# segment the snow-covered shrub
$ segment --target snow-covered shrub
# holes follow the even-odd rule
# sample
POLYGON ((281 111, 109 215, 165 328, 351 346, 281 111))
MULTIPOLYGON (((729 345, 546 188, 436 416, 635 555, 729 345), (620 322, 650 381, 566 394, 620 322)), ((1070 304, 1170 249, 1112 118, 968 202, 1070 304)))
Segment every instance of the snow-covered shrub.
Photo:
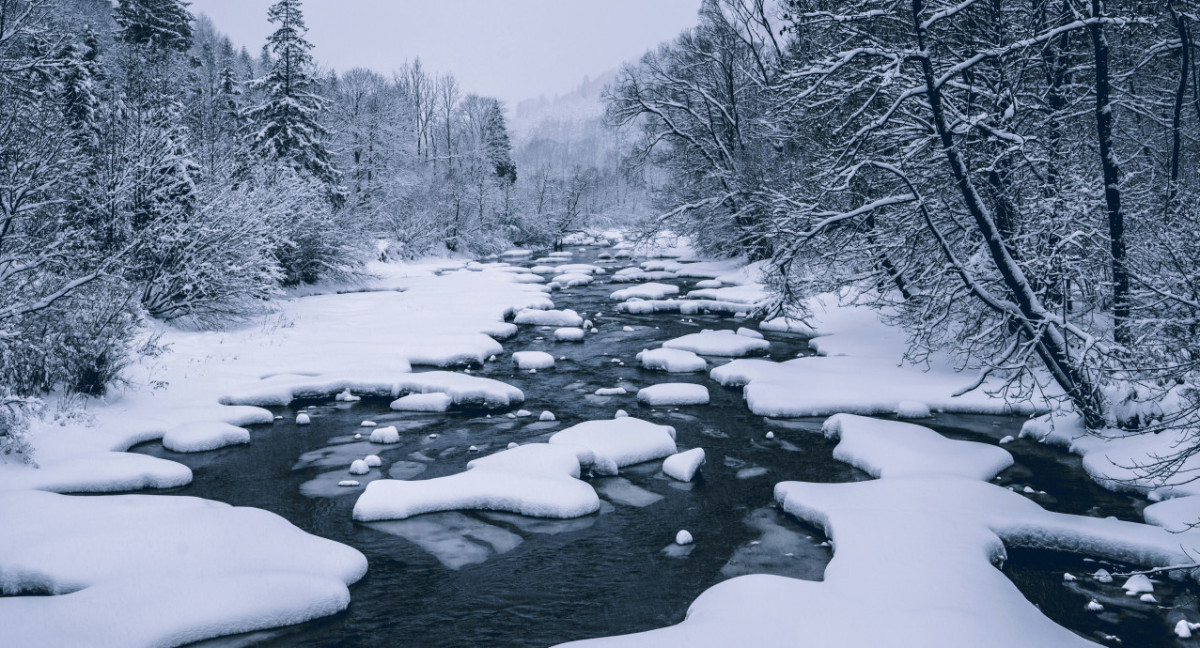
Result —
POLYGON ((17 397, 6 391, 0 391, 0 464, 9 463, 33 463, 32 449, 27 438, 29 420, 40 413, 41 403, 35 399, 17 397))

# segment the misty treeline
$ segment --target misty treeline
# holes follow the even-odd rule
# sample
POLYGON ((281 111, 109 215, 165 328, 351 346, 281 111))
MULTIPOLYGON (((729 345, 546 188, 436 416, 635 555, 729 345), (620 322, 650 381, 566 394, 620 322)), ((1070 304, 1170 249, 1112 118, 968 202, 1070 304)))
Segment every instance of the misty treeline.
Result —
MULTIPOLYGON (((1196 62, 1197 2, 1186 0, 1139 2, 1087 0, 706 0, 698 26, 625 68, 608 99, 609 119, 639 127, 644 137, 631 163, 651 166, 661 177, 655 194, 664 226, 689 234, 709 251, 768 261, 784 307, 801 316, 806 295, 851 287, 858 300, 881 308, 911 332, 911 359, 919 362, 934 350, 954 350, 963 364, 1002 382, 1011 398, 1044 391, 1061 394, 1093 430, 1115 425, 1135 430, 1199 432, 1197 378, 1200 344, 1200 77, 1196 62)), ((1168 475, 1200 447, 1193 439, 1144 470, 1168 475)))
POLYGON ((0 0, 0 454, 20 449, 20 427, 43 393, 102 395, 138 354, 155 352, 142 325, 149 318, 192 326, 213 326, 257 312, 286 286, 352 277, 372 257, 410 257, 439 252, 489 253, 514 244, 555 244, 603 207, 596 198, 613 180, 613 168, 597 169, 561 153, 551 161, 543 151, 528 178, 517 169, 501 102, 462 89, 453 77, 428 71, 416 60, 387 76, 358 68, 337 75, 314 62, 299 0, 279 0, 264 17, 274 30, 259 54, 238 49, 206 19, 193 17, 182 0, 0 0))

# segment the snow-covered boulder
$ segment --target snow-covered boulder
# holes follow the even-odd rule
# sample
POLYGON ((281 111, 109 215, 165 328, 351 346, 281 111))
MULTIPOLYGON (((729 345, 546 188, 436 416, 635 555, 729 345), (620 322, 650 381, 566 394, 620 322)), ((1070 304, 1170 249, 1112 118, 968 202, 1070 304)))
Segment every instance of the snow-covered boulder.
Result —
POLYGON ((573 342, 578 342, 583 341, 585 337, 585 333, 582 328, 572 327, 557 328, 554 332, 554 337, 556 341, 573 342))
POLYGON ((517 324, 564 327, 580 327, 584 320, 573 310, 550 310, 524 309, 517 313, 513 322, 517 324))
POLYGON ((372 430, 369 439, 370 443, 383 444, 395 444, 400 442, 400 435, 398 429, 394 426, 386 426, 372 430))
POLYGON ((705 386, 692 383, 662 383, 642 388, 637 395, 638 401, 653 406, 682 405, 703 405, 709 403, 709 393, 705 386))
POLYGON ((694 449, 672 455, 664 459, 662 469, 665 474, 677 480, 687 482, 691 481, 699 468, 705 461, 705 451, 701 448, 694 449))
POLYGON ((707 363, 704 359, 692 352, 680 349, 664 348, 640 351, 636 357, 645 369, 665 371, 671 373, 683 373, 704 371, 707 367, 707 363))
POLYGON ((533 370, 552 368, 555 364, 555 359, 551 354, 540 351, 519 351, 512 354, 513 359, 516 363, 518 368, 524 370, 535 369, 533 370))

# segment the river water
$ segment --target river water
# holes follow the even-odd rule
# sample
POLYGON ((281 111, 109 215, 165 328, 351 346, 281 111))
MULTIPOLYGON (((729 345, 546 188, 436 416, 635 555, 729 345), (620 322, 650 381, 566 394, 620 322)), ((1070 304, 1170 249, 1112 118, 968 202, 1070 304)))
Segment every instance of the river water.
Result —
MULTIPOLYGON (((531 417, 511 418, 504 412, 401 413, 389 411, 387 401, 297 402, 276 412, 284 419, 252 430, 253 444, 182 456, 149 442, 134 450, 188 464, 196 474, 192 484, 172 492, 274 511, 306 531, 359 548, 371 563, 366 577, 351 588, 352 604, 339 615, 292 627, 205 642, 203 646, 544 646, 570 640, 646 630, 681 622, 692 599, 721 580, 746 573, 770 573, 819 581, 832 554, 821 531, 783 514, 773 505, 772 486, 782 480, 842 482, 868 479, 863 472, 832 459, 833 443, 816 434, 822 419, 776 421, 749 414, 738 389, 723 388, 702 374, 669 374, 640 370, 633 355, 665 340, 705 328, 733 328, 747 323, 724 315, 619 314, 608 294, 620 287, 600 276, 595 284, 554 292, 556 308, 571 308, 592 319, 599 329, 583 343, 554 343, 551 328, 523 326, 517 336, 504 342, 506 355, 472 371, 522 388, 531 417), (504 448, 510 442, 544 441, 553 432, 586 420, 612 417, 617 410, 676 428, 679 448, 704 447, 708 458, 696 482, 683 484, 662 476, 658 461, 623 469, 620 477, 591 480, 603 500, 602 512, 578 520, 549 521, 481 512, 436 513, 404 521, 360 524, 350 516, 360 489, 338 488, 351 460, 375 452, 384 464, 371 475, 422 479, 460 472, 468 459, 504 448), (653 409, 636 403, 636 389, 660 382, 697 382, 710 388, 710 405, 653 409), (555 368, 534 373, 518 371, 506 354, 519 350, 546 350, 559 359, 555 368), (383 447, 356 438, 363 420, 399 427, 402 443, 383 447), (689 529, 697 542, 683 549, 672 543, 678 529, 689 529), (598 397, 595 389, 625 385, 628 396, 598 397), (311 426, 292 424, 299 409, 311 414, 311 426), (542 410, 554 413, 556 422, 537 421, 542 410)), ((1088 579, 1064 583, 1064 570, 1081 576, 1104 566, 1114 572, 1127 566, 1095 562, 1084 556, 1014 550, 1005 566, 1006 575, 1052 619, 1097 642, 1128 646, 1175 646, 1173 606, 1195 611, 1195 590, 1169 583, 1156 587, 1157 606, 1124 596, 1117 583, 1105 586, 1088 579), (1093 597, 1106 605, 1101 615, 1083 609, 1093 597)), ((996 482, 1023 492, 1050 510, 1140 521, 1144 500, 1102 490, 1085 477, 1078 458, 1025 439, 1004 446, 1018 459, 996 482)), ((941 415, 924 423, 951 437, 991 443, 1019 431, 1021 420, 1004 417, 941 415)), ((784 360, 808 351, 805 338, 768 332, 771 359, 784 360)), ((594 262, 598 250, 577 251, 574 262, 594 262)), ((686 292, 696 280, 672 280, 686 292)), ((606 264, 610 273, 630 262, 606 264)))

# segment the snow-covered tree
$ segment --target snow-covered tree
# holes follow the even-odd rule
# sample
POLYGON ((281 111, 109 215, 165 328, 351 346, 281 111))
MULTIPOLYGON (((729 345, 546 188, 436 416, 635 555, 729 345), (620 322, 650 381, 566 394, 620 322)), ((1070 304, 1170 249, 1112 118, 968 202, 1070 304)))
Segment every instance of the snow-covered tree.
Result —
POLYGON ((327 102, 314 91, 313 61, 310 52, 313 45, 304 38, 307 31, 299 0, 278 0, 268 11, 268 20, 277 27, 268 39, 265 52, 269 54, 270 63, 265 75, 254 82, 264 94, 263 102, 246 109, 251 150, 268 159, 282 162, 297 170, 310 175, 325 185, 331 200, 338 205, 344 200, 346 190, 340 185, 341 174, 334 166, 326 144, 329 133, 319 118, 327 102))

